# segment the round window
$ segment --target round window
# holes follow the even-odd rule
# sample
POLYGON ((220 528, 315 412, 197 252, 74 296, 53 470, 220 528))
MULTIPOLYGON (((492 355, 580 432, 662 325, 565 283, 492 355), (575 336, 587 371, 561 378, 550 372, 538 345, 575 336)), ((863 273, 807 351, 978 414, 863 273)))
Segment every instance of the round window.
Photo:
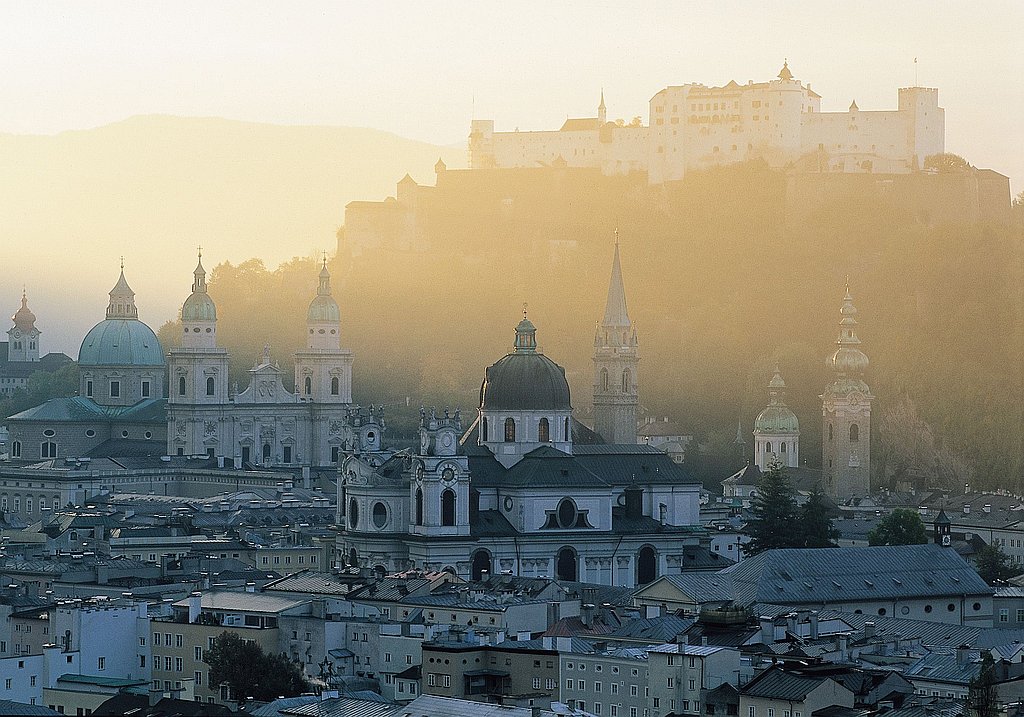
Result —
POLYGON ((977 602, 973 603, 972 608, 975 611, 979 611, 981 608, 981 604, 977 602))
POLYGON ((383 528, 387 521, 387 510, 385 504, 379 501, 374 503, 372 510, 372 518, 374 525, 378 528, 383 528))
POLYGON ((350 528, 356 528, 358 524, 358 504, 355 498, 350 500, 349 509, 349 524, 350 528))
POLYGON ((43 431, 43 435, 47 437, 51 437, 55 436, 55 431, 52 429, 47 429, 43 431))
POLYGON ((366 435, 367 441, 373 441, 375 438, 375 432, 371 431, 368 431, 366 435))
POLYGON ((442 472, 442 479, 445 481, 452 481, 455 477, 455 471, 450 467, 445 467, 442 472))
POLYGON ((877 612, 879 616, 885 616, 887 612, 886 608, 879 608, 877 612))
POLYGON ((147 430, 144 434, 144 435, 147 440, 152 438, 152 432, 148 431, 147 430))
POLYGON ((931 613, 933 609, 931 605, 925 605, 924 610, 925 613, 931 613))
POLYGON ((94 429, 87 429, 85 433, 86 437, 90 438, 95 437, 96 433, 94 429))
POLYGON ((906 615, 910 614, 910 609, 908 606, 904 606, 902 607, 901 608, 901 614, 906 615))
POLYGON ((947 610, 950 612, 954 612, 956 608, 954 604, 950 602, 947 606, 947 610))
POLYGON ((506 512, 510 512, 513 509, 514 503, 513 499, 509 496, 504 497, 504 508, 506 512))
POLYGON ((124 438, 128 438, 129 434, 130 433, 126 430, 123 430, 121 433, 121 437, 124 438))

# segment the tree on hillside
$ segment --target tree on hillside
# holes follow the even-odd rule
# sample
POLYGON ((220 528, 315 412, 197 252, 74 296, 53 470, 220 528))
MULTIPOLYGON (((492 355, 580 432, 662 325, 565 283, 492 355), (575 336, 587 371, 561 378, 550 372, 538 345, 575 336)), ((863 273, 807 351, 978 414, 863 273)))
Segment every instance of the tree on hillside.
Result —
POLYGON ((17 390, 8 396, 0 400, 0 420, 54 398, 68 397, 76 395, 79 388, 79 371, 77 363, 68 363, 53 372, 37 371, 31 374, 25 387, 17 390))
POLYGON ((758 492, 752 504, 753 518, 747 523, 746 531, 752 539, 745 547, 745 552, 749 555, 755 555, 766 550, 799 546, 800 540, 798 521, 798 512, 793 490, 782 465, 775 465, 761 477, 758 492))
POLYGON ((928 540, 928 534, 925 526, 919 515, 914 511, 907 509, 896 509, 880 521, 876 527, 869 532, 868 536, 869 544, 873 546, 926 544, 928 540))
POLYGON ((973 169, 973 167, 964 157, 951 153, 939 153, 925 158, 924 169, 934 169, 941 173, 946 173, 961 172, 973 169))
POLYGON ((296 696, 308 691, 311 687, 304 677, 301 664, 288 658, 283 654, 267 654, 257 642, 242 639, 237 633, 224 631, 214 640, 213 647, 205 653, 204 660, 210 667, 209 686, 227 684, 230 688, 233 699, 240 701, 249 697, 261 701, 270 701, 282 696, 287 697, 296 696))
POLYGON ((997 687, 997 678, 994 659, 989 651, 983 651, 981 667, 978 675, 970 680, 967 704, 967 716, 972 717, 997 717, 1000 713, 1000 708, 997 687))
POLYGON ((1022 571, 1010 564, 1006 554, 996 545, 985 545, 980 549, 975 557, 975 566, 978 573, 990 586, 1019 575, 1022 571))
POLYGON ((840 534, 831 521, 835 514, 835 508, 816 487, 804 505, 799 508, 797 517, 800 540, 800 547, 818 548, 835 547, 840 534))

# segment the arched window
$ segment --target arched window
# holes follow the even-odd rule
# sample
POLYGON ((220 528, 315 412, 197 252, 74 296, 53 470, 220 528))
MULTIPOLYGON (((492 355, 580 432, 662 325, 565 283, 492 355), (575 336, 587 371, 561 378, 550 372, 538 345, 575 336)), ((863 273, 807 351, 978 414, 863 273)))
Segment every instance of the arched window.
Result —
POLYGON ((349 508, 348 515, 350 528, 355 529, 358 525, 359 511, 357 499, 351 498, 349 504, 349 508))
POLYGON ((441 499, 441 525, 445 527, 451 527, 456 525, 456 494, 452 489, 447 489, 442 492, 441 499))
POLYGON ((484 416, 482 424, 482 441, 484 442, 488 441, 489 437, 488 430, 488 418, 484 416))
POLYGON ((546 417, 542 417, 539 422, 538 429, 538 442, 550 442, 550 433, 549 422, 546 417))
POLYGON ((828 426, 828 440, 831 441, 833 440, 834 434, 833 424, 830 423, 828 426))
POLYGON ((630 393, 632 389, 631 373, 628 368, 623 371, 621 383, 623 393, 630 393))
POLYGON ((786 453, 787 451, 787 445, 785 442, 781 442, 780 445, 780 452, 782 453, 786 453))
POLYGON ((311 377, 307 376, 304 381, 304 391, 306 395, 311 395, 312 384, 311 377))
POLYGON ((338 377, 332 377, 331 382, 331 395, 335 395, 335 396, 339 395, 340 391, 340 383, 338 377))
POLYGON ((482 549, 475 552, 472 557, 471 566, 471 580, 480 580, 490 575, 491 569, 491 557, 488 551, 482 549))
POLYGON ((215 393, 215 382, 213 377, 208 377, 206 381, 206 396, 213 396, 215 393))
POLYGON ((57 458, 57 444, 52 441, 46 441, 41 443, 40 448, 40 458, 57 458))
POLYGON ((504 428, 504 442, 515 442, 516 428, 514 419, 510 417, 505 419, 504 428))
POLYGON ((851 442, 855 442, 859 441, 859 426, 856 424, 851 424, 849 432, 851 442))
POLYGON ((179 395, 184 396, 186 393, 186 381, 184 376, 180 376, 178 384, 178 391, 179 395))
POLYGON ((765 446, 765 453, 771 453, 771 443, 766 441, 765 446))
POLYGON ((564 547, 557 552, 556 561, 556 579, 574 582, 578 580, 578 565, 576 551, 570 547, 564 547))
POLYGON ((418 488, 417 487, 415 495, 415 525, 420 526, 423 524, 423 494, 422 489, 418 488))
POLYGON ((349 552, 348 563, 350 567, 358 567, 359 563, 358 554, 355 548, 351 548, 349 552))
POLYGON ((608 372, 606 368, 602 368, 600 374, 600 385, 602 391, 608 391, 609 387, 609 376, 608 372))
POLYGON ((11 445, 11 456, 15 458, 20 458, 22 454, 22 445, 20 441, 13 441, 11 445))
POLYGON ((271 448, 269 443, 264 443, 262 451, 262 457, 264 462, 269 462, 271 457, 271 448))
POLYGON ((657 554, 653 547, 649 546, 645 546, 640 549, 637 558, 637 585, 645 585, 654 581, 657 577, 657 554))

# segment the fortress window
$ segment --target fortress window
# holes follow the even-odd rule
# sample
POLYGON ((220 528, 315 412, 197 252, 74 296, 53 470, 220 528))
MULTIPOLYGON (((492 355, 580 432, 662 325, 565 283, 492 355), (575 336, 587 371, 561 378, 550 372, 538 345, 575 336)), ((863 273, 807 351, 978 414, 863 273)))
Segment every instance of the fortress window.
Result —
POLYGON ((150 397, 150 381, 145 380, 141 382, 141 395, 144 399, 150 397))
POLYGON ((852 424, 850 427, 850 441, 855 442, 859 441, 859 426, 856 424, 852 424))
POLYGON ((292 450, 291 446, 283 446, 283 463, 292 463, 292 450))
POLYGON ((86 397, 93 397, 93 384, 92 380, 86 380, 86 397))
POLYGON ((340 391, 340 385, 338 377, 332 377, 331 382, 331 395, 335 395, 335 396, 339 395, 340 391))
POLYGON ((550 442, 550 428, 548 419, 545 417, 540 419, 538 427, 538 442, 550 442))
POLYGON ((186 382, 184 376, 180 376, 178 384, 178 391, 179 395, 184 396, 186 393, 186 382))
POLYGON ((441 526, 446 527, 456 526, 456 495, 454 491, 450 489, 446 489, 441 496, 441 526))
POLYGON ((206 396, 213 396, 215 393, 215 385, 213 377, 208 377, 206 381, 206 396))
POLYGON ((110 397, 115 398, 120 396, 120 381, 110 381, 110 389, 109 393, 110 397))
POLYGON ((504 442, 514 442, 516 431, 515 422, 513 418, 510 417, 505 419, 504 430, 504 442))

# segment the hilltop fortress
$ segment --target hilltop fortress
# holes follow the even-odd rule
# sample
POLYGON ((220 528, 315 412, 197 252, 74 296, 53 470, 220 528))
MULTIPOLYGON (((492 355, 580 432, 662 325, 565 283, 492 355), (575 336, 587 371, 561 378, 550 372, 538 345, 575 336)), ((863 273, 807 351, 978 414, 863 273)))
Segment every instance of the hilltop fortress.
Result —
POLYGON ((921 168, 926 157, 944 152, 944 110, 938 104, 938 89, 918 87, 900 88, 897 110, 861 111, 854 100, 846 112, 820 112, 821 96, 793 76, 787 62, 773 81, 739 84, 733 81, 719 88, 693 83, 663 88, 650 99, 648 126, 608 122, 603 92, 596 117, 567 119, 561 128, 553 131, 495 132, 493 120, 472 120, 469 138, 470 169, 562 166, 599 169, 606 175, 646 172, 651 185, 682 179, 687 171, 758 159, 774 167, 792 167, 802 171, 856 173, 906 173, 921 168))

